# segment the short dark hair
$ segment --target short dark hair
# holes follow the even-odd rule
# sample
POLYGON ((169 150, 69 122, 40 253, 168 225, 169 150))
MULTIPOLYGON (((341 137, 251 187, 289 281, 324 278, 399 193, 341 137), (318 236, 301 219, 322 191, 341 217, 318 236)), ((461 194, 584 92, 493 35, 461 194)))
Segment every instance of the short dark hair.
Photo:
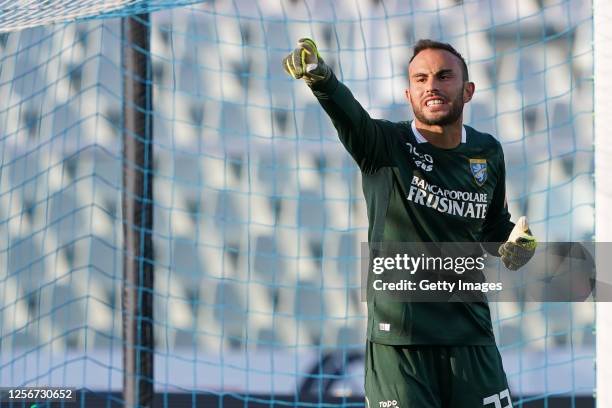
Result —
POLYGON ((413 54, 409 62, 410 64, 416 56, 422 51, 428 49, 437 49, 444 50, 449 52, 455 56, 460 60, 463 71, 463 80, 468 82, 469 77, 467 65, 464 59, 461 54, 457 51, 450 44, 436 41, 428 39, 419 39, 415 45, 413 50, 413 54))

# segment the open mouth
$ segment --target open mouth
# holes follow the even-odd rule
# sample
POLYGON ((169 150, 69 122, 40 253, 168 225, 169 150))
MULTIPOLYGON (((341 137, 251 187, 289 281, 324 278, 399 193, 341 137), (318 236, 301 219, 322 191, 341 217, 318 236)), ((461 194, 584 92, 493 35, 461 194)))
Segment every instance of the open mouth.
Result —
POLYGON ((424 101, 424 109, 428 112, 432 114, 447 112, 449 108, 447 101, 442 97, 432 97, 424 101))
POLYGON ((432 107, 442 105, 446 102, 441 98, 433 98, 426 101, 425 104, 428 107, 432 107))

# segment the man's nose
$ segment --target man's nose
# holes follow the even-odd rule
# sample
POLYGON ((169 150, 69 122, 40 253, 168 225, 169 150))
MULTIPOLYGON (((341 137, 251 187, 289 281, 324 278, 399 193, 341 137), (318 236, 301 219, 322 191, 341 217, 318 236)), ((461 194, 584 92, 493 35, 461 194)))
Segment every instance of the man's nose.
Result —
POLYGON ((426 81, 426 91, 429 92, 437 92, 439 89, 439 82, 436 78, 432 76, 426 81))

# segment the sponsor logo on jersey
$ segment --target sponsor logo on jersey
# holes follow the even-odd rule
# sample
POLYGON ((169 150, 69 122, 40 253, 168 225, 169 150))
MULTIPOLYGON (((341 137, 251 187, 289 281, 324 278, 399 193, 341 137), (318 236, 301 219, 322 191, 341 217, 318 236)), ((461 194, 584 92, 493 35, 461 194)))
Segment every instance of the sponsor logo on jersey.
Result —
POLYGON ((470 167, 471 172, 477 184, 481 186, 486 182, 487 176, 487 163, 485 159, 469 159, 470 167))
POLYGON ((433 170, 433 165, 434 161, 432 156, 428 154, 424 154, 418 151, 410 142, 406 142, 406 146, 408 147, 409 151, 413 158, 413 160, 417 168, 428 172, 433 170))
POLYGON ((379 401, 379 408, 400 408, 398 404, 397 400, 389 400, 385 401, 379 401))
POLYGON ((484 219, 486 215, 488 204, 488 199, 486 193, 473 192, 445 189, 437 185, 428 182, 418 176, 414 175, 406 199, 413 202, 418 205, 425 206, 446 214, 455 215, 467 218, 484 219))

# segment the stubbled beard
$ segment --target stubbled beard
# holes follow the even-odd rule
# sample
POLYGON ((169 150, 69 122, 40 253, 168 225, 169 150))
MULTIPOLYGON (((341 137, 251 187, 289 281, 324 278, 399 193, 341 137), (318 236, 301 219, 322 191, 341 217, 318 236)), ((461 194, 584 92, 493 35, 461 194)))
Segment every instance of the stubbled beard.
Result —
POLYGON ((463 104, 462 96, 461 94, 452 102, 452 109, 445 115, 434 119, 430 119, 426 118, 424 114, 422 109, 415 109, 413 105, 413 111, 416 118, 422 123, 429 126, 444 126, 449 125, 454 123, 461 117, 463 110, 464 102, 463 104))

